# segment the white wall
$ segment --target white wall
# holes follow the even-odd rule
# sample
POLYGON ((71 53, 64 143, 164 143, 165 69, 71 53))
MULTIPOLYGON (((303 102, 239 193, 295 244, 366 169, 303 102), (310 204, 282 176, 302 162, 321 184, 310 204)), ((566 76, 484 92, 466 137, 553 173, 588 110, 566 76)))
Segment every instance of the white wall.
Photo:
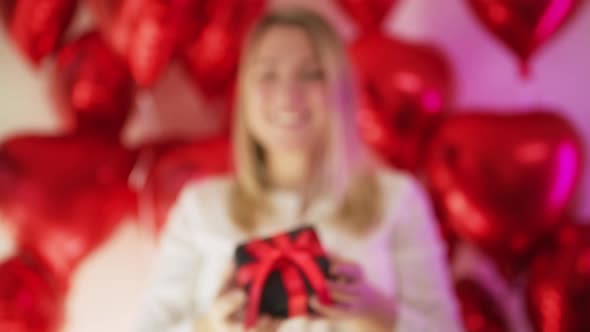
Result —
MULTIPOLYGON (((475 20, 462 0, 400 0, 400 7, 388 17, 387 30, 408 38, 435 43, 447 52, 457 73, 458 87, 458 106, 463 107, 492 106, 497 107, 523 107, 541 104, 553 106, 575 125, 584 139, 586 155, 590 157, 590 97, 588 91, 590 82, 590 3, 583 7, 583 12, 552 42, 540 51, 532 62, 533 79, 527 82, 520 79, 515 59, 509 52, 487 34, 475 20)), ((70 317, 65 331, 125 331, 139 296, 152 255, 151 241, 131 224, 126 224, 117 234, 83 265, 76 276, 68 307, 70 317)), ((45 98, 43 76, 48 71, 34 72, 21 59, 7 39, 5 33, 0 33, 0 140, 12 134, 24 131, 56 132, 60 127, 45 98)), ((296 3, 315 8, 327 15, 348 38, 354 35, 354 27, 329 0, 275 0, 274 4, 296 3)), ((185 91, 183 102, 175 104, 197 123, 199 119, 211 119, 195 110, 200 108, 198 98, 185 91)), ((581 184, 582 202, 590 203, 590 161, 581 184)), ((10 238, 0 224, 0 259, 11 252, 10 238)), ((590 218, 590 204, 579 205, 576 214, 586 219, 590 218)), ((170 126, 173 130, 190 130, 190 128, 170 126)), ((142 133, 134 133, 135 137, 142 137, 142 133)))

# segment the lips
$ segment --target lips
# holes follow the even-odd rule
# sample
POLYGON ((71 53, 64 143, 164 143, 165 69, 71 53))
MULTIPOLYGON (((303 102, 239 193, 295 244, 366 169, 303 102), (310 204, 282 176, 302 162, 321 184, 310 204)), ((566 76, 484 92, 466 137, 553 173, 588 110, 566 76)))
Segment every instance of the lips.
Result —
POLYGON ((302 128, 306 126, 310 123, 310 112, 305 110, 301 111, 283 110, 273 110, 267 113, 267 118, 271 124, 285 129, 298 129, 302 128))

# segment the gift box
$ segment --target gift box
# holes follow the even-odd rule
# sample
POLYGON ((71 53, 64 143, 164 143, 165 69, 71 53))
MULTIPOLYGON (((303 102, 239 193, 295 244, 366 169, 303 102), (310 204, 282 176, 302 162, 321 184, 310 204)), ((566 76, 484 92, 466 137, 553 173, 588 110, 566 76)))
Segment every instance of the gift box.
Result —
POLYGON ((308 303, 311 295, 315 294, 322 303, 327 304, 331 303, 326 283, 329 269, 329 262, 318 238, 316 233, 312 227, 305 227, 286 233, 282 233, 269 238, 253 240, 237 247, 235 255, 237 266, 237 273, 236 278, 239 284, 246 289, 248 298, 246 310, 245 323, 246 327, 253 327, 260 313, 264 313, 277 317, 291 317, 311 313, 308 303))

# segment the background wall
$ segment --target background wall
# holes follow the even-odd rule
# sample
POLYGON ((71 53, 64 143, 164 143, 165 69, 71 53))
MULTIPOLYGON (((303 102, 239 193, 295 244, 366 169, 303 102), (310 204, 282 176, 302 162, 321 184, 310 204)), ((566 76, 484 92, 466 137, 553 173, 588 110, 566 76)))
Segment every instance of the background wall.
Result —
MULTIPOLYGON (((531 63, 532 79, 525 81, 520 78, 516 61, 512 54, 483 29, 462 0, 400 0, 398 8, 390 13, 386 29, 393 34, 407 38, 437 45, 446 52, 455 70, 458 86, 457 103, 460 109, 483 106, 504 109, 524 108, 539 105, 552 107, 572 123, 584 139, 586 156, 590 156, 590 32, 590 4, 585 4, 578 16, 547 45, 536 54, 531 63)), ((133 223, 126 223, 115 236, 83 264, 76 277, 68 306, 69 318, 65 331, 125 331, 140 296, 142 287, 153 255, 153 240, 133 223)), ((23 62, 4 34, 0 32, 0 140, 21 131, 55 132, 59 130, 58 120, 47 101, 43 76, 47 74, 47 68, 35 73, 23 62)), ((154 119, 137 113, 127 131, 130 142, 150 137, 180 132, 195 135, 205 134, 217 120, 205 112, 196 92, 188 91, 175 91, 179 96, 173 105, 167 105, 167 111, 154 119), (191 121, 174 121, 180 117, 190 116, 191 121)), ((340 29, 346 38, 354 38, 354 28, 330 0, 274 0, 271 5, 298 4, 314 8, 323 13, 340 29)), ((579 217, 590 221, 590 162, 586 164, 581 184, 580 203, 576 211, 579 217)), ((0 259, 12 251, 10 235, 3 231, 0 220, 0 259)), ((166 75, 167 80, 173 82, 187 78, 173 68, 166 75)), ((82 27, 89 23, 90 18, 82 16, 77 24, 82 27)), ((514 317, 514 323, 523 331, 528 329, 514 317)), ((455 270, 467 269, 468 263, 459 263, 455 270)), ((166 93, 166 83, 157 88, 166 93)))

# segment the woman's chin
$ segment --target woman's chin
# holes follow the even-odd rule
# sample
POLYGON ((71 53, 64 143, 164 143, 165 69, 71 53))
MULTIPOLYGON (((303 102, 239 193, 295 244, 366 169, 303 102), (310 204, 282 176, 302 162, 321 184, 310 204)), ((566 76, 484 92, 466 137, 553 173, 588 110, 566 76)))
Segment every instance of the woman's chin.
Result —
POLYGON ((289 152, 306 151, 310 149, 309 135, 289 135, 286 137, 277 137, 271 141, 272 149, 279 153, 289 152))

